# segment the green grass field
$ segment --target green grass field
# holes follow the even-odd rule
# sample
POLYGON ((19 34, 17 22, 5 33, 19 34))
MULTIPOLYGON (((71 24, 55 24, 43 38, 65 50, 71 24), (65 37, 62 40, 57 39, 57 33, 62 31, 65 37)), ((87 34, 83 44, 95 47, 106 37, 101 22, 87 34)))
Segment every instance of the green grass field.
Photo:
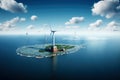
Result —
MULTIPOLYGON (((58 50, 58 51, 64 49, 65 49, 65 50, 74 48, 76 46, 70 45, 56 45, 58 50)), ((44 48, 46 49, 42 49, 38 51, 41 52, 43 52, 50 51, 51 53, 50 49, 51 51, 52 45, 48 45, 44 48)))

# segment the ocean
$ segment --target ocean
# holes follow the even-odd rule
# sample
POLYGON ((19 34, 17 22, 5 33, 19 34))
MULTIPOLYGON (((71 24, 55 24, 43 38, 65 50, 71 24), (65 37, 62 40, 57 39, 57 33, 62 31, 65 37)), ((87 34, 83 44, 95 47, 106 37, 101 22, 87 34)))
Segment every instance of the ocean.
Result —
POLYGON ((55 57, 47 58, 40 58, 28 57, 17 55, 16 50, 18 48, 26 45, 43 44, 50 43, 52 39, 48 38, 46 40, 45 36, 40 35, 34 36, 36 35, 32 36, 28 35, 29 36, 21 35, 0 35, 0 80, 120 80, 120 36, 97 37, 91 37, 83 36, 79 37, 65 36, 56 36, 56 44, 67 44, 84 45, 84 48, 83 48, 76 52, 70 54, 60 55, 55 57))

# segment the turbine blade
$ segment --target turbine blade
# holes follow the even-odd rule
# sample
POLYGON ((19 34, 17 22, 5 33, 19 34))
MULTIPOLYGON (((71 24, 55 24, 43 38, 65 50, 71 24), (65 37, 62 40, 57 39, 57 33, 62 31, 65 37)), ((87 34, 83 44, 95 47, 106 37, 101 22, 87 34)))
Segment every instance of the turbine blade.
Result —
POLYGON ((50 25, 49 28, 50 26, 50 31, 52 31, 52 27, 50 25))
POLYGON ((51 36, 53 34, 51 30, 50 35, 51 36))

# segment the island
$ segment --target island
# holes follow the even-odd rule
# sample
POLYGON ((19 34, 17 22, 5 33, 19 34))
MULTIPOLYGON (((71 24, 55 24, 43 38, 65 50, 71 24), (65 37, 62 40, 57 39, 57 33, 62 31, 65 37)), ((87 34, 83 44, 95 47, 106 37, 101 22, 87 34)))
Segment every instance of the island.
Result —
POLYGON ((60 55, 72 53, 80 49, 82 47, 75 45, 71 45, 65 44, 61 45, 63 44, 54 45, 57 47, 57 51, 55 52, 52 51, 53 46, 49 44, 45 45, 47 46, 43 45, 35 44, 37 45, 29 45, 21 47, 16 50, 16 53, 21 56, 32 57, 41 58, 46 57, 50 57, 60 55))
POLYGON ((17 47, 16 53, 21 56, 32 57, 40 58, 49 57, 60 55, 66 54, 73 53, 77 51, 81 48, 81 45, 77 45, 65 44, 55 44, 55 35, 54 35, 56 31, 52 30, 51 29, 52 37, 52 43, 50 44, 43 44, 29 45, 18 48, 17 47))

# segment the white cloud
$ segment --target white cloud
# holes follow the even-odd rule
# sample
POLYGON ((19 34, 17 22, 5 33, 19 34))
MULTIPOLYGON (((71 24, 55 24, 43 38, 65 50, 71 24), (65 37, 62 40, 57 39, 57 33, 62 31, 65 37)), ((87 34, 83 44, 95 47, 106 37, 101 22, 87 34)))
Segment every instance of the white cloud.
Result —
POLYGON ((103 22, 103 21, 99 19, 99 20, 96 21, 96 22, 89 24, 89 28, 87 29, 94 30, 98 30, 100 26, 103 22))
POLYGON ((22 21, 22 22, 27 20, 25 19, 27 18, 21 18, 20 21, 22 21))
POLYGON ((117 15, 120 15, 120 6, 119 2, 120 4, 119 0, 100 0, 99 2, 95 3, 94 4, 92 10, 93 15, 97 15, 104 16, 107 18, 111 18, 117 15))
POLYGON ((25 12, 26 13, 27 12, 26 7, 23 3, 18 3, 14 0, 0 0, 0 8, 4 10, 9 11, 13 13, 18 12, 25 12))
POLYGON ((8 21, 6 21, 0 24, 0 31, 9 30, 14 29, 15 28, 17 23, 20 22, 21 22, 21 18, 17 17, 14 18, 8 21))
POLYGON ((38 17, 36 15, 32 15, 31 18, 32 21, 35 21, 38 17))
POLYGON ((81 22, 84 21, 84 17, 72 17, 70 20, 65 23, 65 25, 67 25, 76 24, 81 22))
POLYGON ((112 22, 108 23, 106 28, 105 29, 105 30, 112 31, 118 31, 119 29, 119 24, 117 22, 113 21, 110 21, 112 22))
POLYGON ((66 26, 67 29, 79 29, 81 27, 79 26, 66 26))
POLYGON ((34 26, 32 25, 30 25, 26 28, 29 30, 34 29, 34 26))

